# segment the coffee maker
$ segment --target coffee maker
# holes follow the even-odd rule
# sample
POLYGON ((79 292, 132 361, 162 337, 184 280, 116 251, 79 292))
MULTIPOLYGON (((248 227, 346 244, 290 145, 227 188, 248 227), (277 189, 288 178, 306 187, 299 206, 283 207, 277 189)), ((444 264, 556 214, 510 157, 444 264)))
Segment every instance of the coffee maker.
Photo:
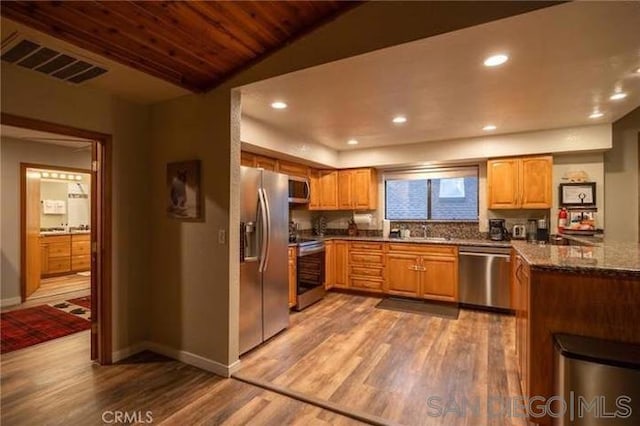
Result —
POLYGON ((505 225, 505 219, 489 219, 489 235, 491 240, 496 241, 501 241, 506 239, 507 235, 505 225))

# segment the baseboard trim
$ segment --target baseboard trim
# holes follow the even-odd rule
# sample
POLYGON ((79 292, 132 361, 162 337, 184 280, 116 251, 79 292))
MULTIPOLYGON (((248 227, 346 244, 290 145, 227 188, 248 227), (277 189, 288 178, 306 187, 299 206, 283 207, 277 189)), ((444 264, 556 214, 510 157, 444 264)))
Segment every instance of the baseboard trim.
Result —
POLYGON ((129 357, 145 350, 146 350, 146 342, 139 342, 129 346, 112 352, 112 363, 118 362, 129 357))
POLYGON ((3 307, 8 307, 20 304, 22 301, 21 297, 12 297, 14 298, 10 298, 2 299, 0 301, 0 307, 5 308, 3 307))
POLYGON ((148 341, 144 343, 146 349, 193 366, 226 378, 230 377, 232 373, 236 371, 239 367, 240 361, 236 361, 230 365, 226 365, 190 352, 177 349, 153 342, 148 341))

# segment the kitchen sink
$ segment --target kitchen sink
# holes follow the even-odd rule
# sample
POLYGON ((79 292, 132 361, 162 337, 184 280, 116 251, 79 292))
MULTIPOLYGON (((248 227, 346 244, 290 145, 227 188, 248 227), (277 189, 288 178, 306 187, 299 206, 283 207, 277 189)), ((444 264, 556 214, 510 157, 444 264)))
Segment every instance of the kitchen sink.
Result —
POLYGON ((451 239, 452 238, 444 237, 410 237, 403 240, 414 241, 424 241, 428 242, 430 241, 434 242, 441 241, 450 241, 451 239))

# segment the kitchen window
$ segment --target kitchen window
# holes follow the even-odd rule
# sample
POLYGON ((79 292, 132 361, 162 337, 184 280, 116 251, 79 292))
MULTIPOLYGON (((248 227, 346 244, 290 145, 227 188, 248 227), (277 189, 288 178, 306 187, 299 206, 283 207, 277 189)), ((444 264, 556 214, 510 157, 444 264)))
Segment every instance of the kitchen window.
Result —
POLYGON ((387 220, 410 221, 441 220, 478 220, 478 167, 464 167, 415 170, 404 170, 388 172, 384 174, 385 192, 385 216, 387 220))

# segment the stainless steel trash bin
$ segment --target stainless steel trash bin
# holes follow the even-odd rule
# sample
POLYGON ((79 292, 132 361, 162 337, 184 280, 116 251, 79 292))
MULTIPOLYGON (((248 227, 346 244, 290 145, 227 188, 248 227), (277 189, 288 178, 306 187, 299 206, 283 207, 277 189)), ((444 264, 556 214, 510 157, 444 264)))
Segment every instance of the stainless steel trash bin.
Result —
POLYGON ((555 345, 555 408, 552 416, 555 425, 592 426, 623 426, 640 425, 640 345, 615 342, 592 338, 557 333, 554 337, 555 345))

